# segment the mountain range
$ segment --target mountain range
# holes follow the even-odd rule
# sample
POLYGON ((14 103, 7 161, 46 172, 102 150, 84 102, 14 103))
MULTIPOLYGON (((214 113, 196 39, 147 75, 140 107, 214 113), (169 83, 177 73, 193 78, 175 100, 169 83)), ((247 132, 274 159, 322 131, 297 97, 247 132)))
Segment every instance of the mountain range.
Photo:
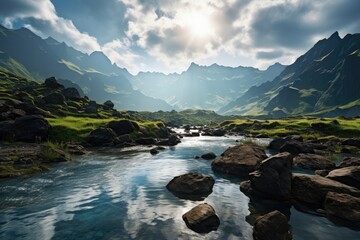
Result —
POLYGON ((347 116, 353 116, 360 115, 360 34, 348 34, 341 40, 337 31, 327 39, 319 40, 310 50, 300 57, 292 64, 286 67, 284 71, 273 80, 251 88, 239 98, 223 107, 218 112, 222 114, 263 115, 278 117, 289 115, 297 115, 308 114, 331 117, 342 115, 347 116))
POLYGON ((51 76, 57 77, 61 83, 67 87, 76 87, 82 95, 86 95, 101 103, 110 100, 114 102, 116 108, 121 109, 141 111, 155 111, 162 110, 166 111, 186 109, 200 109, 217 110, 218 113, 227 115, 236 114, 255 116, 280 117, 290 115, 301 115, 306 114, 331 117, 340 115, 349 116, 355 116, 360 114, 360 34, 348 34, 342 40, 337 32, 326 39, 320 40, 308 51, 297 59, 293 64, 286 66, 276 63, 265 70, 261 70, 251 67, 227 67, 214 64, 210 66, 201 66, 193 62, 187 70, 181 73, 166 74, 153 72, 141 72, 136 75, 132 75, 125 69, 114 64, 101 52, 94 52, 88 55, 57 41, 51 37, 43 39, 25 28, 14 30, 0 26, 0 67, 22 77, 40 82, 51 76))

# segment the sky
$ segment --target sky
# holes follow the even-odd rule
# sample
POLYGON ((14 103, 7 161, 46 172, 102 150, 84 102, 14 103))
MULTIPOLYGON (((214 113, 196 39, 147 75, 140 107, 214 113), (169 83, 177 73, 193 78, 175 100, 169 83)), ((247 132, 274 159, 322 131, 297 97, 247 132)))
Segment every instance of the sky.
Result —
POLYGON ((103 51, 111 61, 135 74, 141 71, 152 71, 168 73, 185 71, 193 61, 201 65, 210 65, 214 63, 227 66, 251 66, 263 69, 276 62, 291 64, 298 57, 313 46, 319 40, 328 37, 337 30, 342 37, 348 33, 360 33, 360 0, 195 0, 48 0, 0 0, 0 24, 9 28, 25 27, 44 38, 51 36, 57 40, 88 54, 94 51, 103 51))

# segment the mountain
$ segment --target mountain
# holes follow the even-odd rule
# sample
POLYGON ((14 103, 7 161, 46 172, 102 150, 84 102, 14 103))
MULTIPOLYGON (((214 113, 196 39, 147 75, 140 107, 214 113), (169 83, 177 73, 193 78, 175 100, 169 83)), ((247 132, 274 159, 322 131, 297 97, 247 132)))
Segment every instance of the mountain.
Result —
POLYGON ((167 75, 162 73, 141 72, 135 76, 130 81, 135 89, 138 89, 146 95, 159 98, 164 100, 170 104, 175 105, 183 109, 205 109, 216 110, 238 97, 251 87, 256 86, 273 79, 277 76, 284 70, 285 66, 278 63, 274 64, 264 71, 250 67, 227 67, 214 64, 210 66, 202 66, 192 63, 187 70, 178 75, 177 73, 167 75))
POLYGON ((308 114, 331 117, 340 115, 351 116, 360 115, 360 34, 348 34, 342 40, 336 32, 327 39, 319 40, 310 50, 300 57, 292 64, 285 68, 283 72, 271 82, 266 82, 258 86, 254 86, 237 99, 223 107, 219 111, 219 113, 226 114, 261 115, 279 116, 292 115, 308 114))
POLYGON ((68 46, 64 43, 61 43, 50 37, 46 39, 41 38, 25 28, 14 30, 0 26, 0 68, 3 68, 17 75, 31 80, 42 81, 46 78, 51 76, 55 76, 59 79, 63 79, 63 84, 68 87, 73 86, 72 82, 79 86, 82 92, 100 103, 110 99, 114 102, 116 107, 120 109, 157 111, 158 110, 171 110, 175 108, 162 100, 149 97, 137 91, 134 91, 129 81, 132 76, 126 69, 120 68, 114 64, 101 52, 94 52, 89 55, 76 50, 68 46))

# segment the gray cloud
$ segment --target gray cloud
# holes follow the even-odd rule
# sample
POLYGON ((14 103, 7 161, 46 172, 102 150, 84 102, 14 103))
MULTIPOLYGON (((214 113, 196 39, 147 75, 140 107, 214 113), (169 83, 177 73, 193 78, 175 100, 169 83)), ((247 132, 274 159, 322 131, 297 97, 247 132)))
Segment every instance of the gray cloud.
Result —
POLYGON ((279 50, 275 50, 273 51, 258 51, 256 54, 256 58, 261 59, 268 59, 266 60, 276 59, 284 55, 283 51, 279 50))

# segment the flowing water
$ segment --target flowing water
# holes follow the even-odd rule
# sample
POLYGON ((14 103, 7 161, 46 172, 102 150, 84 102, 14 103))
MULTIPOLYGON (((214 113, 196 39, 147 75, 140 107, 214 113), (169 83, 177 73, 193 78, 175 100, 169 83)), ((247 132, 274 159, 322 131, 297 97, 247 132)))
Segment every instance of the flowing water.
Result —
MULTIPOLYGON (((235 144, 235 138, 215 137, 199 137, 194 138, 184 138, 182 144, 169 148, 154 156, 149 153, 149 149, 107 149, 91 155, 81 157, 72 162, 53 165, 51 171, 30 176, 0 181, 0 240, 27 239, 155 239, 252 239, 252 226, 245 220, 249 214, 249 199, 239 189, 240 179, 230 178, 214 174, 211 168, 211 161, 203 160, 195 160, 193 156, 212 151, 219 155, 228 147, 235 144), (198 172, 211 175, 216 179, 212 194, 203 201, 195 201, 179 199, 166 190, 166 184, 175 176, 190 172, 198 172), (198 234, 188 229, 182 219, 183 214, 201 202, 207 202, 214 207, 221 221, 220 229, 207 234, 198 234)), ((292 208, 290 222, 295 240, 308 239, 360 239, 360 233, 347 228, 336 226, 326 218, 302 213, 292 208)))

